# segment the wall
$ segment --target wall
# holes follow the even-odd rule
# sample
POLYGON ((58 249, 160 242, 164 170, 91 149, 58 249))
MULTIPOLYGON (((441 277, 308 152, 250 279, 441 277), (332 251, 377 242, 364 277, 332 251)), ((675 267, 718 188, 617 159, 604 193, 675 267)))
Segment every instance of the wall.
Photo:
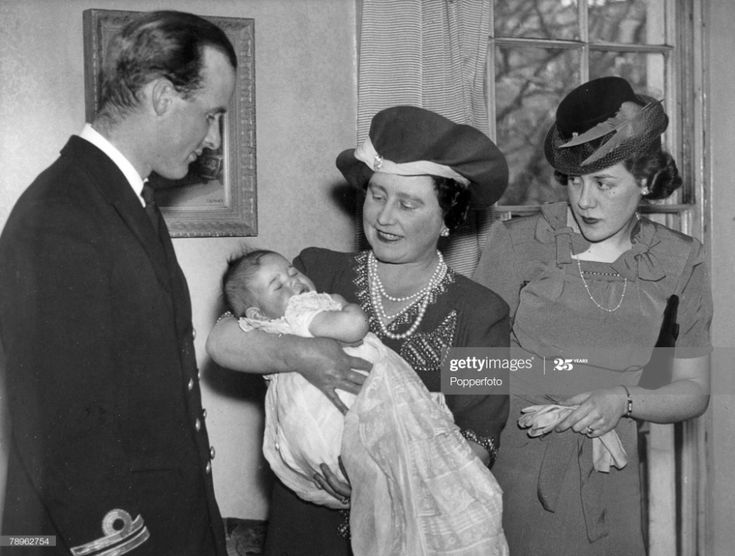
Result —
MULTIPOLYGON (((292 256, 308 244, 350 250, 353 236, 350 214, 340 206, 346 201, 334 188, 342 183, 333 161, 340 150, 354 146, 356 105, 355 64, 355 3, 343 0, 173 0, 157 1, 135 0, 0 0, 0 163, 0 228, 17 197, 39 172, 53 161, 70 134, 78 132, 84 122, 82 11, 89 8, 142 10, 175 9, 203 14, 255 18, 255 52, 259 237, 245 240, 248 245, 268 247, 292 256)), ((218 313, 219 279, 227 257, 241 245, 243 238, 175 239, 175 248, 188 279, 193 302, 197 354, 204 377, 203 395, 211 438, 217 452, 214 467, 216 491, 223 515, 259 519, 266 515, 267 468, 260 454, 262 379, 226 371, 211 364, 204 351, 204 340, 218 313)))
POLYGON ((732 246, 735 232, 735 159, 732 155, 734 136, 731 125, 735 120, 735 104, 732 93, 735 88, 732 54, 735 50, 735 36, 732 31, 732 23, 735 19, 735 4, 729 0, 711 0, 707 5, 709 12, 707 27, 709 42, 708 64, 710 79, 708 139, 711 156, 709 175, 712 186, 711 201, 708 208, 711 217, 710 242, 713 294, 715 302, 713 329, 713 343, 723 350, 722 357, 717 357, 718 364, 713 369, 713 395, 711 400, 709 440, 710 469, 708 490, 709 496, 709 554, 716 556, 732 554, 735 544, 732 511, 735 506, 735 483, 733 479, 733 463, 735 459, 735 376, 732 365, 735 343, 733 328, 735 321, 735 282, 732 277, 735 266, 735 251, 732 246))

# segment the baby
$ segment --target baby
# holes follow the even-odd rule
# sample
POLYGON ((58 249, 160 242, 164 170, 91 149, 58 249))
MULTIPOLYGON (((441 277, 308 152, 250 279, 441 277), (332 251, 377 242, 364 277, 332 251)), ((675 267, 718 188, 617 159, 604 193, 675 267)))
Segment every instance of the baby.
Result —
POLYGON ((279 254, 269 250, 257 250, 242 256, 231 262, 224 279, 225 298, 231 312, 238 318, 243 318, 262 327, 264 322, 282 319, 299 328, 302 336, 305 332, 312 336, 328 337, 350 344, 358 342, 368 333, 368 318, 357 304, 347 302, 337 294, 316 294, 313 282, 293 266, 289 261, 279 254), (299 298, 303 294, 311 294, 299 298))
POLYGON ((355 555, 427 553, 429 546, 444 545, 451 539, 452 553, 461 556, 507 555, 507 545, 502 529, 502 492, 496 480, 464 440, 441 393, 430 393, 407 362, 368 331, 368 320, 360 307, 332 294, 317 293, 313 283, 277 252, 253 251, 231 262, 223 280, 225 300, 245 332, 258 329, 271 333, 330 337, 351 345, 362 340, 359 346, 345 347, 346 352, 371 362, 374 366, 357 397, 344 391, 337 394, 350 411, 344 417, 327 397, 295 371, 270 375, 265 406, 264 454, 277 477, 302 499, 333 508, 350 508, 351 545, 355 555), (352 484, 350 499, 341 502, 311 481, 323 462, 341 473, 340 454, 352 484))
MULTIPOLYGON (((309 337, 328 337, 347 344, 355 344, 362 341, 368 331, 368 319, 360 307, 336 294, 316 293, 314 283, 281 255, 272 251, 256 250, 231 261, 223 280, 225 302, 245 332, 258 329, 271 333, 286 333, 309 337)), ((325 463, 333 470, 341 469, 338 462, 344 421, 342 414, 325 396, 298 373, 281 373, 267 376, 269 383, 265 404, 266 418, 263 450, 272 470, 289 488, 308 501, 335 508, 345 507, 328 493, 314 485, 312 479, 315 473, 321 473, 320 464, 325 463)), ((336 391, 343 403, 349 408, 356 396, 343 391, 336 391)), ((366 353, 368 357, 375 357, 376 353, 366 353)))

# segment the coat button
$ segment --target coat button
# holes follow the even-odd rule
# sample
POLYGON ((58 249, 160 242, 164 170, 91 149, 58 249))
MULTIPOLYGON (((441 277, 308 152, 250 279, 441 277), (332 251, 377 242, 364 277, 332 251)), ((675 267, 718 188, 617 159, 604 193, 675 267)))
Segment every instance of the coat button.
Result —
POLYGON ((195 422, 195 429, 198 433, 200 431, 202 427, 202 423, 200 419, 197 418, 195 422))
POLYGON ((192 328, 192 340, 196 339, 196 329, 192 328))
POLYGON ((207 411, 204 407, 202 410, 202 417, 205 421, 207 417, 207 411))
POLYGON ((209 452, 210 456, 210 460, 213 460, 215 457, 215 450, 214 446, 210 446, 210 450, 209 452))
POLYGON ((187 386, 188 390, 191 391, 193 390, 194 386, 194 382, 193 378, 191 378, 188 383, 187 386))
POLYGON ((208 476, 211 472, 211 467, 212 469, 211 462, 207 462, 206 466, 205 467, 205 472, 208 476))

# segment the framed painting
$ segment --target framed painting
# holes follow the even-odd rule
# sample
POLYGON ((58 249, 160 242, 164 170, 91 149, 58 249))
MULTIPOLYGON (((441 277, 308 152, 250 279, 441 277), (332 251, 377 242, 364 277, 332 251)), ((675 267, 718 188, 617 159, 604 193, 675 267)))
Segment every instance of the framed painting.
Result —
MULTIPOLYGON (((222 28, 234 46, 238 61, 235 87, 230 107, 221 121, 222 146, 216 151, 206 149, 196 161, 191 163, 188 175, 179 180, 169 180, 155 174, 149 177, 156 190, 156 201, 161 209, 172 237, 257 236, 257 203, 254 48, 254 19, 202 16, 222 28)), ((84 45, 85 101, 87 122, 92 122, 97 111, 100 93, 102 61, 109 39, 139 12, 131 11, 90 9, 83 12, 84 45)))

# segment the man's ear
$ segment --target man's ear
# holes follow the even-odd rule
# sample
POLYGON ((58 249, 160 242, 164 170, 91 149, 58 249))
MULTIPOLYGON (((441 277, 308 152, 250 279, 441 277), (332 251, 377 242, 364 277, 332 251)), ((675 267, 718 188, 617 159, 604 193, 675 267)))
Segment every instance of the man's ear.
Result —
POLYGON ((173 85, 167 78, 158 78, 150 83, 150 99, 152 107, 155 113, 160 116, 165 114, 170 109, 175 98, 178 94, 173 85))
POLYGON ((247 318, 258 320, 266 320, 260 309, 252 306, 247 308, 245 314, 247 318))

